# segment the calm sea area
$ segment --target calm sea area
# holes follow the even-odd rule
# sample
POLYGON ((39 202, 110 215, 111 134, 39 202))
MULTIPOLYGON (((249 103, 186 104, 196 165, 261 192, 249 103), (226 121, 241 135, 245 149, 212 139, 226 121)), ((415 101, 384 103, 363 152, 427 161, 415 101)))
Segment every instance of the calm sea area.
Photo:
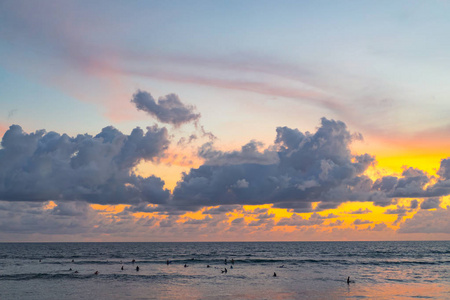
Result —
POLYGON ((422 241, 418 242, 213 242, 191 243, 0 243, 0 299, 354 299, 450 299, 450 241, 422 241), (349 275, 351 283, 346 283, 349 275))

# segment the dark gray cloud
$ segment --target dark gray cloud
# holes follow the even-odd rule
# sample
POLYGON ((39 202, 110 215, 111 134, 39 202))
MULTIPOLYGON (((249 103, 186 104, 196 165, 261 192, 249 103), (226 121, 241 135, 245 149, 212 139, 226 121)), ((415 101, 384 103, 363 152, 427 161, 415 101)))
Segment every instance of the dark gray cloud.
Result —
POLYGON ((343 224, 344 222, 344 220, 337 220, 334 222, 332 222, 327 225, 328 226, 330 227, 335 226, 339 226, 343 224))
POLYGON ((0 220, 1 234, 6 236, 9 234, 34 234, 39 233, 55 235, 56 234, 76 234, 89 232, 96 223, 96 219, 97 213, 85 202, 78 202, 58 203, 54 208, 46 208, 47 203, 25 202, 12 202, 0 201, 0 220))
POLYGON ((394 209, 388 209, 383 213, 388 214, 395 214, 405 216, 408 211, 407 209, 402 206, 400 207, 398 207, 394 209))
POLYGON ((406 219, 404 223, 401 224, 399 230, 396 232, 403 233, 443 233, 450 234, 450 206, 447 206, 445 209, 441 208, 434 210, 420 210, 410 219, 406 219))
POLYGON ((200 129, 202 137, 204 137, 208 138, 210 142, 211 142, 217 139, 217 137, 211 132, 205 130, 204 127, 205 126, 200 126, 200 129))
POLYGON ((355 225, 360 225, 371 224, 374 222, 367 220, 356 219, 353 223, 355 225))
POLYGON ((365 214, 373 212, 367 208, 364 209, 364 210, 360 208, 360 209, 353 211, 346 212, 349 214, 365 214))
POLYGON ((155 117, 161 122, 171 124, 177 126, 193 121, 197 121, 200 117, 200 113, 195 113, 195 107, 193 106, 183 104, 176 94, 171 94, 158 98, 157 103, 150 93, 138 90, 133 96, 131 102, 135 104, 138 110, 142 110, 155 117))
POLYGON ((428 197, 439 197, 443 196, 448 195, 450 194, 450 158, 446 158, 441 160, 440 168, 436 173, 440 176, 438 180, 435 184, 428 186, 425 192, 425 196, 428 197))
POLYGON ((197 135, 193 134, 191 134, 188 138, 184 137, 181 137, 177 143, 177 145, 182 147, 187 145, 190 144, 197 139, 198 139, 197 135))
POLYGON ((394 176, 385 176, 376 180, 373 186, 373 188, 381 191, 387 193, 393 191, 398 181, 398 178, 394 176))
POLYGON ((421 209, 426 209, 426 210, 430 209, 434 209, 439 208, 441 202, 439 198, 428 198, 423 201, 420 206, 421 209))
POLYGON ((241 208, 241 206, 237 205, 231 205, 227 206, 225 205, 221 205, 223 206, 213 207, 209 208, 204 211, 203 214, 216 215, 224 214, 235 211, 237 209, 241 208))
MULTIPOLYGON (((170 192, 164 189, 164 182, 159 178, 152 176, 145 178, 135 175, 131 169, 142 160, 156 160, 163 155, 169 144, 168 135, 166 128, 148 127, 145 133, 141 128, 135 128, 130 135, 126 135, 112 127, 106 127, 95 137, 86 134, 73 137, 63 134, 41 130, 28 134, 24 132, 20 126, 13 124, 4 135, 1 143, 0 156, 0 200, 13 201, 19 201, 76 200, 102 204, 137 203, 143 202, 158 203, 164 202, 170 197, 170 192)), ((64 211, 61 207, 60 214, 64 211)))
POLYGON ((303 212, 312 211, 311 202, 320 202, 317 210, 334 208, 347 201, 371 201, 373 181, 361 174, 375 161, 373 157, 367 154, 356 156, 351 155, 349 146, 354 137, 347 129, 345 123, 323 118, 320 126, 314 134, 284 127, 278 127, 275 145, 263 150, 260 143, 253 141, 242 147, 241 151, 224 152, 216 150, 210 142, 200 148, 199 155, 205 159, 205 164, 185 174, 174 190, 171 204, 181 209, 194 210, 204 206, 229 205, 252 205, 273 203, 275 207, 292 209, 303 212))
POLYGON ((198 155, 205 160, 205 165, 236 165, 248 163, 249 164, 259 164, 268 165, 276 163, 279 161, 278 155, 275 151, 266 149, 261 152, 259 151, 264 145, 260 142, 252 140, 252 141, 241 147, 241 151, 235 151, 225 152, 214 149, 214 144, 210 142, 204 144, 199 148, 198 155))
POLYGON ((327 215, 322 217, 326 219, 338 218, 339 216, 335 214, 331 213, 330 213, 327 215))
POLYGON ((207 216, 205 218, 201 219, 189 219, 183 222, 183 224, 192 225, 202 225, 209 224, 213 219, 211 217, 207 216))
POLYGON ((407 209, 403 206, 398 206, 394 209, 388 209, 383 213, 388 214, 395 214, 397 215, 397 219, 393 222, 393 225, 395 225, 399 224, 410 210, 407 209))
POLYGON ((267 217, 267 218, 262 217, 264 218, 260 218, 257 220, 252 221, 247 224, 248 226, 255 227, 263 226, 267 229, 272 228, 275 224, 275 223, 272 218, 267 217))
POLYGON ((305 219, 299 215, 298 214, 294 214, 290 217, 286 218, 282 218, 277 222, 276 226, 295 226, 299 227, 304 226, 309 226, 320 225, 324 222, 325 218, 316 213, 314 213, 308 218, 310 219, 305 219))
MULTIPOLYGON (((442 159, 440 167, 437 172, 438 178, 434 178, 434 177, 421 170, 410 167, 409 168, 405 168, 400 177, 390 176, 386 176, 376 180, 373 186, 373 189, 378 191, 387 198, 437 198, 443 196, 450 195, 450 158, 442 159), (430 183, 432 179, 436 179, 435 183, 431 184, 430 183)), ((412 200, 411 205, 411 209, 414 209, 418 207, 418 200, 412 200)), ((437 201, 435 200, 425 200, 424 202, 426 207, 437 201)))
POLYGON ((231 224, 234 225, 239 225, 245 223, 245 220, 242 216, 241 218, 237 218, 232 221, 231 224))
POLYGON ((440 177, 442 180, 446 180, 450 179, 450 158, 446 158, 448 159, 442 159, 441 161, 440 168, 437 173, 440 177))
POLYGON ((88 213, 91 209, 87 204, 86 202, 74 201, 70 201, 72 202, 61 202, 56 205, 50 212, 51 214, 61 216, 83 216, 88 214, 88 213))
POLYGON ((372 231, 384 231, 388 228, 386 224, 384 223, 379 223, 377 224, 376 224, 372 227, 369 229, 372 231))
POLYGON ((415 168, 409 167, 402 172, 402 178, 398 179, 393 190, 387 194, 391 197, 395 197, 399 198, 404 197, 417 197, 424 196, 424 187, 430 180, 429 176, 423 171, 415 168))
POLYGON ((264 214, 268 212, 270 210, 266 208, 256 208, 252 210, 245 210, 244 212, 247 214, 264 214))
POLYGON ((387 197, 392 198, 402 198, 423 197, 427 196, 423 188, 430 182, 430 178, 428 174, 421 170, 410 167, 403 170, 401 177, 387 176, 377 179, 373 186, 374 189, 384 193, 387 197))
POLYGON ((411 201, 410 204, 410 209, 417 209, 418 205, 418 201, 419 200, 415 199, 411 201))

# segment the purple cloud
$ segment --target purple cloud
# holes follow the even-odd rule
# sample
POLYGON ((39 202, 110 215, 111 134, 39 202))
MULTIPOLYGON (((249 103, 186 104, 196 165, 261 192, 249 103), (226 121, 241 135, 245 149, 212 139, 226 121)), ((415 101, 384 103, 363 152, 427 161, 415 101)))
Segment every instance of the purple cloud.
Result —
POLYGON ((163 97, 160 97, 156 103, 155 99, 147 92, 138 90, 133 96, 131 102, 135 104, 138 110, 142 110, 155 117, 161 122, 171 124, 177 127, 185 123, 188 123, 192 121, 198 121, 200 117, 199 113, 194 113, 195 107, 183 104, 176 94, 169 94, 163 97))

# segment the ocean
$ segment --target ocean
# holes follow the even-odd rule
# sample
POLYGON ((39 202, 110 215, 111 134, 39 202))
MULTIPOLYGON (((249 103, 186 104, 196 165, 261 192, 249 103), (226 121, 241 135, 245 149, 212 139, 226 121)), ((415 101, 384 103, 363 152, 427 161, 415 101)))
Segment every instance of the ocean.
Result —
POLYGON ((0 299, 306 299, 450 299, 450 241, 445 241, 402 242, 234 242, 146 243, 0 243, 0 299))

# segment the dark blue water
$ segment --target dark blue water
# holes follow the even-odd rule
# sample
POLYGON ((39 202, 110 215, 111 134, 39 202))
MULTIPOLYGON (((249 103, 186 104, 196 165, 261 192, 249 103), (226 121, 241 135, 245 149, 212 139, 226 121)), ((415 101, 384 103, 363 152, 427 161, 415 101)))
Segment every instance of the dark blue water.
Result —
POLYGON ((314 242, 188 243, 0 243, 0 299, 177 299, 302 299, 343 298, 363 297, 384 299, 403 298, 423 298, 450 299, 450 242, 440 241, 428 242, 314 242), (350 285, 345 281, 349 275, 351 279, 350 285))

